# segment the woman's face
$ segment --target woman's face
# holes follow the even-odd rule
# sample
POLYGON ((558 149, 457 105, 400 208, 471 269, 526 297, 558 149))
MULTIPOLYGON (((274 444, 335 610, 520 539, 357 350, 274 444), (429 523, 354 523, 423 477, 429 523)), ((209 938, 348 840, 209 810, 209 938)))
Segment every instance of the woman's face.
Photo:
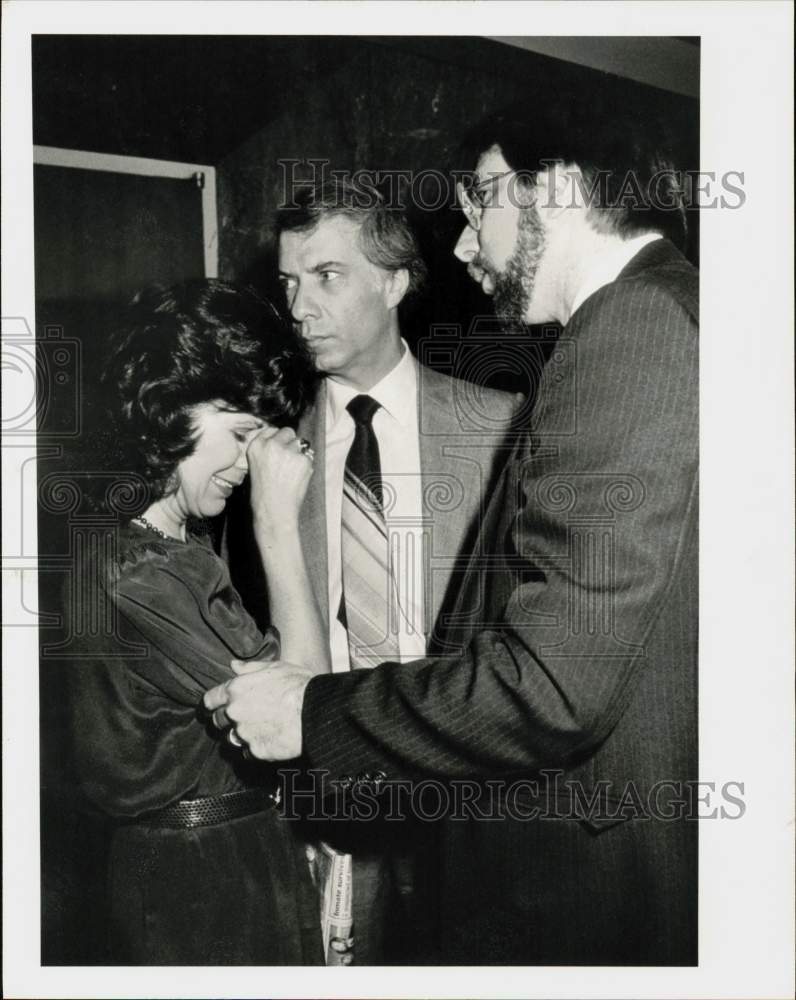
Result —
POLYGON ((250 441, 265 424, 262 420, 248 413, 225 410, 212 402, 194 406, 191 411, 196 438, 195 448, 192 454, 179 463, 176 474, 178 481, 177 490, 165 499, 179 517, 211 517, 220 513, 233 490, 242 483, 248 473, 247 450, 250 441))

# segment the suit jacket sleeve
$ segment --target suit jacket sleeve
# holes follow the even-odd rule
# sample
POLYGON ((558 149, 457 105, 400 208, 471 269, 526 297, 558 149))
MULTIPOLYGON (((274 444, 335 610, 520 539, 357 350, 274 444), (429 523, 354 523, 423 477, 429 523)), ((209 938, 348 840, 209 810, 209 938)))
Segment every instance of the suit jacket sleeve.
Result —
POLYGON ((470 575, 481 583, 470 591, 484 595, 480 621, 462 657, 314 678, 307 687, 303 711, 304 747, 312 765, 339 777, 381 770, 391 779, 420 776, 487 777, 571 764, 590 755, 606 739, 626 708, 644 665, 644 646, 677 572, 689 522, 696 516, 698 439, 696 323, 667 289, 645 280, 621 280, 587 299, 563 335, 570 363, 546 368, 529 430, 513 456, 510 470, 486 517, 492 543, 506 552, 498 578, 482 569, 470 575))

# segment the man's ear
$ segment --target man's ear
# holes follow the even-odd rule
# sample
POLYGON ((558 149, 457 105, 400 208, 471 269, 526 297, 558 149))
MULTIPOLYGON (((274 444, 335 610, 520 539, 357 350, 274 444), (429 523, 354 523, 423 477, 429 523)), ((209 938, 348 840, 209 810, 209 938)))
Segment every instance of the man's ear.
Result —
POLYGON ((396 308, 404 298, 409 288, 410 279, 408 270, 405 267, 400 269, 390 272, 386 287, 388 308, 396 308))

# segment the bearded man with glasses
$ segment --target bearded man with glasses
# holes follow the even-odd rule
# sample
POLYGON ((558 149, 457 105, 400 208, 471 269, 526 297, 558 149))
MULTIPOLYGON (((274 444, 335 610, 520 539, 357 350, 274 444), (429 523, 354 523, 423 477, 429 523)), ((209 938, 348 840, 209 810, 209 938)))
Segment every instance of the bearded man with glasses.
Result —
POLYGON ((255 756, 269 760, 305 754, 311 765, 339 778, 379 769, 385 780, 474 779, 486 783, 484 797, 448 823, 442 880, 445 896, 442 955, 450 964, 692 965, 697 963, 697 832, 690 792, 697 778, 698 423, 698 275, 678 248, 685 240, 685 206, 663 137, 648 117, 593 99, 492 118, 477 135, 475 182, 458 190, 466 222, 454 251, 508 324, 561 324, 562 334, 542 374, 534 409, 484 517, 478 549, 460 591, 448 639, 463 644, 463 655, 358 674, 316 677, 290 665, 235 680, 209 695, 210 705, 224 705, 255 756), (291 703, 294 723, 285 730, 285 703, 291 703))

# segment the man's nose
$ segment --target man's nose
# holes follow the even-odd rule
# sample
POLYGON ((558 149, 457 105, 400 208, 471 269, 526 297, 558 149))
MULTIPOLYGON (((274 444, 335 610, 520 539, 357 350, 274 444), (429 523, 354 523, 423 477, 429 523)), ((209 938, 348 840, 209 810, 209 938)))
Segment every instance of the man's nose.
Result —
POLYGON ((479 250, 479 246, 477 233, 468 223, 464 228, 454 248, 454 253, 455 257, 464 263, 469 263, 477 254, 479 250))
POLYGON ((317 314, 309 292, 300 286, 296 290, 290 306, 291 315, 297 322, 301 322, 306 318, 317 314))

